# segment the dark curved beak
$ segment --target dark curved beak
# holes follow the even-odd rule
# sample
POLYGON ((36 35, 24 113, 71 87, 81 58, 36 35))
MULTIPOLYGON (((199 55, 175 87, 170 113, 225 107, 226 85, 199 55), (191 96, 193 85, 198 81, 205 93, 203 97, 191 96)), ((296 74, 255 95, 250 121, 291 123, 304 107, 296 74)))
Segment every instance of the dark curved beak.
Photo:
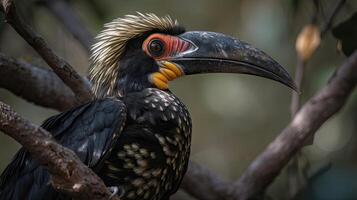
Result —
POLYGON ((263 77, 277 81, 297 91, 297 87, 288 73, 282 66, 265 53, 258 49, 250 45, 235 38, 220 33, 208 32, 195 31, 191 32, 187 32, 179 35, 179 37, 191 43, 193 47, 188 51, 169 59, 173 62, 179 64, 186 75, 201 73, 236 73, 249 74, 263 77))

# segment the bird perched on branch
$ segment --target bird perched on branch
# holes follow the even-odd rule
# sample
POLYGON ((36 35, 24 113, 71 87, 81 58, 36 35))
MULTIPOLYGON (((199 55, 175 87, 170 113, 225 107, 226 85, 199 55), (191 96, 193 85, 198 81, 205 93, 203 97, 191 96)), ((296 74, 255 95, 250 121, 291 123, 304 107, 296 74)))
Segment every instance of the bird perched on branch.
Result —
MULTIPOLYGON (((97 37, 92 49, 90 76, 94 92, 97 98, 93 101, 52 117, 45 121, 42 127, 50 132, 59 143, 73 150, 83 162, 95 171, 111 189, 125 200, 133 199, 152 200, 167 200, 177 191, 187 168, 190 152, 191 128, 191 119, 186 107, 169 89, 168 82, 182 76, 201 73, 239 73, 256 75, 277 81, 295 89, 294 83, 286 71, 275 61, 265 53, 235 38, 218 33, 197 31, 187 32, 177 22, 169 17, 160 18, 153 14, 138 14, 128 15, 105 24, 104 29, 97 37)), ((40 166, 25 149, 21 149, 2 174, 0 182, 0 200, 28 200, 71 199, 52 188, 49 174, 45 167, 40 166)))

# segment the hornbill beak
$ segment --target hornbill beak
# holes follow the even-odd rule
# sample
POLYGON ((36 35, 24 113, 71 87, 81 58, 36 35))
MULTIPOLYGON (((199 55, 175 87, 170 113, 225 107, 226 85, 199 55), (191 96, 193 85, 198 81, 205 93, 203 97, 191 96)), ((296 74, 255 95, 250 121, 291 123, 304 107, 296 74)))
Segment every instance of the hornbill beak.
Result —
POLYGON ((191 43, 192 47, 187 51, 170 58, 170 61, 178 64, 186 76, 187 75, 201 73, 234 73, 249 74, 263 77, 277 81, 297 91, 297 88, 294 82, 286 70, 278 63, 265 53, 258 49, 238 39, 220 33, 208 32, 194 31, 192 32, 187 32, 179 35, 180 38, 191 43))

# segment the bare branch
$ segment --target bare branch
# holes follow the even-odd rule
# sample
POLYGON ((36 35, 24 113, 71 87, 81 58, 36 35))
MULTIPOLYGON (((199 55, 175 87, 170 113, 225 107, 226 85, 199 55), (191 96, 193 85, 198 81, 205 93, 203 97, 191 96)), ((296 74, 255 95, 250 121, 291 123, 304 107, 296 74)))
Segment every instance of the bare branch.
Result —
POLYGON ((40 3, 47 7, 53 14, 63 25, 81 44, 85 49, 88 53, 91 48, 93 36, 91 34, 80 18, 67 1, 61 0, 41 0, 40 3))
MULTIPOLYGON (((56 143, 48 132, 41 128, 22 118, 7 105, 1 102, 0 103, 0 130, 16 140, 26 148, 40 164, 46 167, 49 171, 52 177, 52 183, 55 189, 66 193, 72 197, 85 200, 89 199, 108 200, 111 194, 107 189, 102 180, 91 170, 83 164, 75 154, 74 152, 56 143)), ((116 196, 114 199, 120 200, 116 196)))
POLYGON ((255 159, 244 173, 236 184, 238 190, 235 190, 233 195, 239 199, 251 199, 263 193, 271 182, 272 182, 289 160, 302 146, 307 138, 313 135, 322 124, 329 118, 340 110, 355 87, 357 82, 357 52, 356 50, 336 72, 330 80, 329 84, 320 91, 306 103, 295 116, 291 122, 274 141, 270 143, 266 150, 255 159))
POLYGON ((66 61, 59 57, 50 49, 45 41, 37 34, 17 15, 15 6, 12 0, 2 0, 2 4, 5 15, 6 22, 10 24, 38 53, 46 62, 53 70, 72 90, 75 93, 79 103, 83 103, 89 101, 93 96, 90 90, 88 81, 79 75, 66 61))
POLYGON ((182 182, 181 187, 183 189, 189 194, 194 197, 201 200, 221 200, 230 199, 229 197, 231 193, 230 189, 232 189, 233 183, 230 182, 223 179, 211 171, 191 161, 189 164, 188 170, 182 182))
POLYGON ((41 106, 52 108, 56 109, 61 111, 69 109, 75 105, 75 97, 73 93, 58 77, 53 71, 47 69, 41 68, 22 62, 16 60, 8 57, 0 53, 0 86, 29 101, 41 106))

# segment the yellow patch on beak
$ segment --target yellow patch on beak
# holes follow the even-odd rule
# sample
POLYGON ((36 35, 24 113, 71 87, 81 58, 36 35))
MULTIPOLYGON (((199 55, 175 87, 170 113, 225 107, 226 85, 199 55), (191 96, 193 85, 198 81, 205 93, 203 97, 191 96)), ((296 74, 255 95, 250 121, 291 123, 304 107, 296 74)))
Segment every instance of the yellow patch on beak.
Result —
POLYGON ((163 61, 162 64, 164 68, 165 66, 165 68, 170 70, 176 74, 176 78, 180 77, 180 75, 181 77, 183 73, 179 67, 175 64, 167 61, 163 61))
POLYGON ((156 72, 150 75, 150 81, 158 88, 163 90, 168 89, 168 82, 184 75, 180 67, 179 68, 176 64, 166 61, 162 61, 158 64, 160 65, 160 69, 159 72, 156 72))

